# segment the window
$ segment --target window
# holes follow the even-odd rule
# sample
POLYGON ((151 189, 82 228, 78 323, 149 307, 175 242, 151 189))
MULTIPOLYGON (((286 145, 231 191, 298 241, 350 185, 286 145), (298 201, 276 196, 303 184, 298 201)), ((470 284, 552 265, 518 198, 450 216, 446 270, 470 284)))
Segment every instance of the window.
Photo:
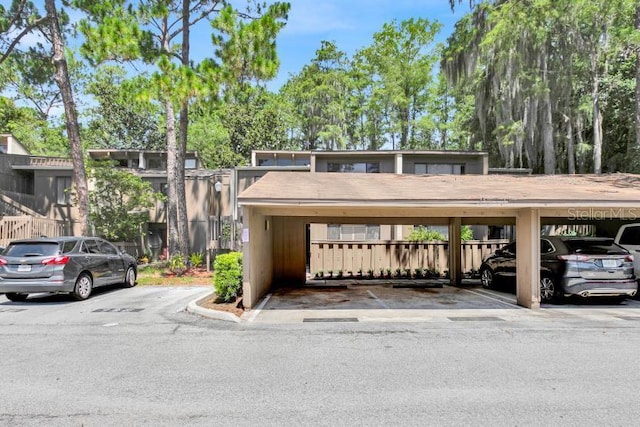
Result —
POLYGON ((278 158, 277 161, 277 166, 291 166, 292 164, 293 163, 291 158, 278 158))
POLYGON ((70 241, 66 241, 62 242, 61 247, 62 245, 61 252, 61 253, 65 254, 71 252, 74 248, 76 246, 77 242, 76 240, 68 240, 70 241))
MULTIPOLYGON (((619 244, 626 245, 640 245, 640 226, 627 226, 624 230, 620 238, 619 244)), ((639 254, 635 256, 640 256, 639 254)))
POLYGON ((105 241, 98 241, 101 253, 106 254, 110 254, 114 255, 118 254, 118 250, 111 244, 105 241))
POLYGON ((334 224, 329 224, 327 230, 327 240, 355 241, 376 240, 380 239, 380 225, 364 225, 334 224))
POLYGON ((436 164, 418 163, 414 163, 414 174, 453 174, 460 175, 465 173, 465 169, 464 165, 460 164, 436 164))
POLYGON ((159 158, 151 158, 149 159, 148 160, 148 168, 151 169, 166 169, 166 160, 159 158))
POLYGON ((84 253, 95 254, 99 254, 100 252, 96 241, 92 239, 88 240, 86 240, 83 244, 80 249, 80 251, 84 253))
POLYGON ((268 158, 266 159, 258 159, 258 166, 272 166, 274 165, 274 161, 272 158, 268 158))
POLYGON ((71 177, 56 177, 56 198, 57 204, 64 205, 69 205, 71 202, 71 177))
POLYGON ((545 239, 541 239, 541 254, 549 253, 554 252, 555 249, 554 249, 553 245, 549 241, 545 239))
POLYGON ((196 159, 194 158, 187 158, 189 159, 185 159, 185 169, 196 169, 196 159))
POLYGON ((353 173, 380 173, 380 167, 379 162, 359 162, 351 163, 347 162, 343 163, 332 162, 334 163, 328 163, 327 168, 328 172, 353 173))

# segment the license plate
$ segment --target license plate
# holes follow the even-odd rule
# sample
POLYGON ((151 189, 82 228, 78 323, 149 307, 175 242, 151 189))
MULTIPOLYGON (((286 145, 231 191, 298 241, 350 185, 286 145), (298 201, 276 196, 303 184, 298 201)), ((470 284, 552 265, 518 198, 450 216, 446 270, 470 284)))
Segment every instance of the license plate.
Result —
POLYGON ((614 268, 618 266, 618 264, 617 260, 613 259, 603 259, 602 262, 603 267, 608 268, 614 268))
POLYGON ((31 271, 31 265, 18 265, 17 270, 17 271, 22 272, 26 272, 31 271))

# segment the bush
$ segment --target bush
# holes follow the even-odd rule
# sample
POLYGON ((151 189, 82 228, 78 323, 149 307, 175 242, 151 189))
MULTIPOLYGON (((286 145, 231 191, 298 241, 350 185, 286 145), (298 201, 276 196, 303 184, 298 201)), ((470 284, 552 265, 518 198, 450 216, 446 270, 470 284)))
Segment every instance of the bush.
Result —
POLYGON ((203 254, 199 252, 194 253, 190 254, 189 259, 190 265, 193 267, 200 267, 203 263, 203 254))
POLYGON ((429 229, 424 226, 419 226, 414 228, 407 238, 407 240, 414 242, 431 241, 445 241, 447 240, 444 235, 437 231, 429 229))
POLYGON ((179 276, 183 274, 187 269, 183 256, 181 254, 177 254, 172 256, 169 262, 169 270, 175 274, 179 276))
POLYGON ((214 285, 217 296, 227 302, 231 301, 241 294, 243 273, 242 270, 242 253, 238 252, 231 252, 216 256, 214 263, 214 285))

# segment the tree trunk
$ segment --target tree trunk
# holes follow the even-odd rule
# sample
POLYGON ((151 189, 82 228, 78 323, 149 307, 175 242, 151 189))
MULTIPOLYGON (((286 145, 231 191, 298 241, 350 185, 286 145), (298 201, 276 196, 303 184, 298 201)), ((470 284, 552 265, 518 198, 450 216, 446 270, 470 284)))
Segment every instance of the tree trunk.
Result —
POLYGON ((599 79, 597 71, 596 71, 593 77, 593 88, 592 92, 593 112, 593 150, 594 174, 600 174, 602 170, 601 164, 602 160, 601 158, 602 154, 602 114, 600 110, 599 97, 599 79))
POLYGON ((167 219, 168 247, 169 257, 181 252, 179 245, 180 237, 178 223, 178 214, 177 191, 175 184, 178 173, 176 167, 176 159, 175 155, 177 143, 176 139, 175 120, 175 114, 171 100, 167 98, 165 101, 166 130, 167 150, 167 219))
MULTIPOLYGON (((568 169, 568 174, 576 174, 575 155, 575 148, 573 136, 572 118, 569 116, 565 116, 566 136, 567 149, 568 169)), ((567 107, 568 109, 571 107, 567 107)))
POLYGON ((89 206, 88 187, 76 109, 70 81, 66 59, 64 55, 65 46, 60 29, 56 7, 55 0, 45 0, 45 8, 49 19, 53 50, 53 61, 55 68, 54 79, 61 92, 65 113, 65 123, 70 145, 70 150, 73 166, 73 176, 79 213, 78 219, 82 235, 90 235, 89 220, 89 206))
POLYGON ((552 107, 550 98, 548 72, 548 62, 546 49, 543 49, 542 54, 542 79, 545 85, 545 90, 542 98, 542 112, 541 135, 543 144, 544 166, 544 174, 555 174, 555 163, 556 159, 555 154, 555 148, 553 138, 552 107))
MULTIPOLYGON (((635 153, 640 153, 640 44, 636 46, 636 67, 635 98, 635 153)), ((636 7, 635 26, 636 32, 640 32, 640 3, 636 7)))
MULTIPOLYGON (((189 116, 188 100, 182 102, 179 121, 179 127, 178 142, 176 147, 175 158, 177 175, 176 179, 176 191, 178 199, 178 220, 179 234, 184 237, 179 243, 179 249, 185 260, 189 255, 189 251, 190 247, 189 243, 188 217, 186 199, 185 176, 185 156, 187 143, 189 116)), ((189 42, 190 34, 190 26, 189 22, 190 12, 190 0, 183 0, 182 21, 183 30, 182 37, 182 65, 189 68, 190 52, 189 42)))

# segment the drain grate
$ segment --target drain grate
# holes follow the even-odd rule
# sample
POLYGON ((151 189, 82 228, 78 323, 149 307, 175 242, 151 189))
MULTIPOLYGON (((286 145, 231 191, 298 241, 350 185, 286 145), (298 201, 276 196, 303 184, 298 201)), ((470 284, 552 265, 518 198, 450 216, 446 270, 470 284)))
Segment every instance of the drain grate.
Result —
POLYGON ((304 317, 303 322, 358 322, 358 318, 305 318, 304 317))
POLYGON ((100 308, 102 309, 98 309, 91 311, 94 312, 106 312, 110 313, 115 312, 115 313, 130 312, 139 312, 145 310, 142 308, 100 308))
POLYGON ((618 318, 622 320, 633 321, 640 321, 640 316, 615 316, 618 318))
POLYGON ((454 321, 504 321, 504 319, 498 317, 492 316, 476 316, 472 317, 448 317, 449 320, 454 321))

